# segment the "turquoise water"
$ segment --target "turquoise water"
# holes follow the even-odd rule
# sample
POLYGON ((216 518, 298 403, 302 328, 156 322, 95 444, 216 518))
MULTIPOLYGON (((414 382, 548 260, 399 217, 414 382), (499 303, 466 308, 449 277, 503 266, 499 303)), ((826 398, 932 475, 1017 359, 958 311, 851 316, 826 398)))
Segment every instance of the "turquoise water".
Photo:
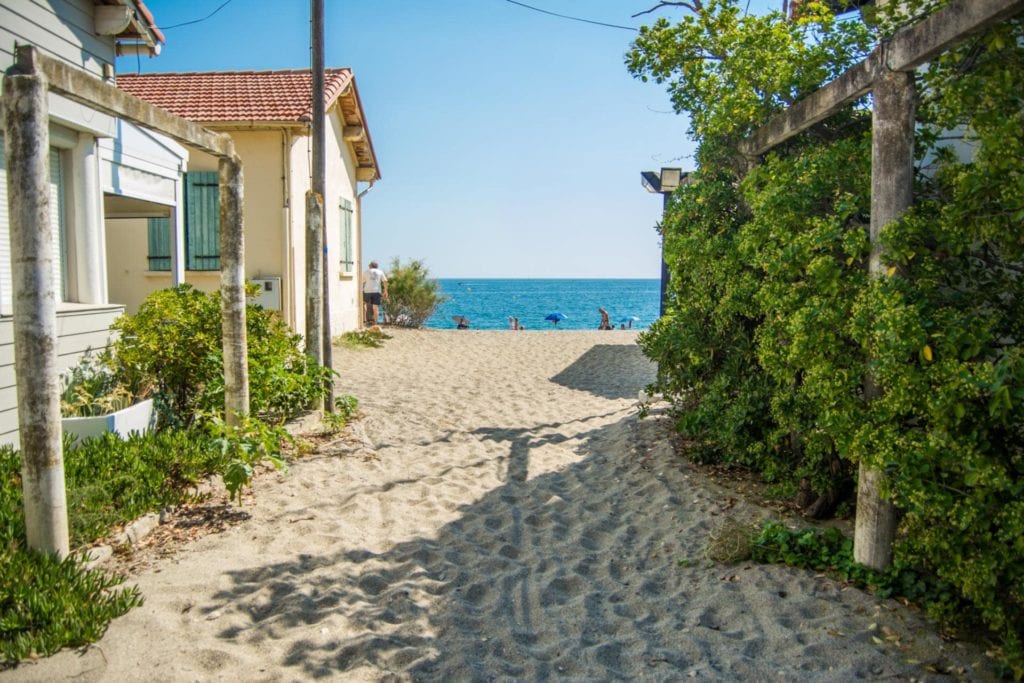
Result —
POLYGON ((457 327, 451 317, 460 315, 469 319, 471 329, 509 329, 509 317, 515 315, 528 330, 543 329, 597 329, 600 322, 599 305, 607 310, 613 323, 618 327, 620 319, 635 316, 640 320, 633 322, 633 328, 647 328, 659 315, 659 279, 438 279, 442 292, 449 298, 426 324, 429 328, 451 329, 457 327), (555 326, 544 318, 555 311, 567 317, 555 326))

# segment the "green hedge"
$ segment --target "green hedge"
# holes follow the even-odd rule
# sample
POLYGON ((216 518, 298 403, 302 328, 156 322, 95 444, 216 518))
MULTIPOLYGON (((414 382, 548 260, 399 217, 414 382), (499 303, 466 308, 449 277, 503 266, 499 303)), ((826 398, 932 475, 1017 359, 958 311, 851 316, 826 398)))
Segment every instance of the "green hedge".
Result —
POLYGON ((1020 20, 1008 21, 934 60, 919 79, 918 173, 912 210, 882 232, 884 277, 868 278, 870 116, 863 104, 854 105, 777 149, 740 182, 733 168, 736 141, 809 88, 810 74, 839 73, 857 57, 855 49, 865 28, 859 21, 845 26, 814 3, 799 23, 785 23, 781 16, 746 20, 733 0, 718 0, 674 27, 663 21, 641 32, 628 61, 635 74, 668 83, 678 110, 691 115, 700 168, 675 195, 662 227, 672 279, 669 313, 639 339, 660 370, 655 387, 672 402, 679 428, 700 443, 700 458, 744 463, 818 502, 815 513, 852 499, 853 474, 861 461, 889 473, 889 494, 903 514, 895 560, 950 587, 958 598, 935 603, 942 617, 972 613, 986 624, 999 644, 1002 659, 1018 677, 1024 674, 1024 241, 1024 29, 1020 20), (969 138, 973 157, 964 163, 941 143, 951 129, 969 138), (866 402, 863 387, 867 375, 883 389, 881 399, 866 402))

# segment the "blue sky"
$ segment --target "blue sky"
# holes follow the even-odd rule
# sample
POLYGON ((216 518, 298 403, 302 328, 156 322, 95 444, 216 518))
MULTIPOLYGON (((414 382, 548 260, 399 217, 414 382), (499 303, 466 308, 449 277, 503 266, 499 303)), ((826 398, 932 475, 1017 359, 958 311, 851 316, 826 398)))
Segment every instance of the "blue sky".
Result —
MULTIPOLYGON (((363 201, 364 258, 388 262, 394 257, 423 259, 436 277, 659 277, 660 243, 654 228, 661 210, 661 197, 643 191, 639 172, 667 166, 691 167, 693 146, 686 138, 686 119, 673 114, 663 87, 633 80, 622 65, 632 32, 560 19, 525 9, 504 0, 325 0, 326 65, 353 68, 383 176, 363 201)), ((302 68, 309 67, 309 2, 302 0, 232 0, 212 17, 195 24, 166 29, 167 43, 157 59, 120 58, 118 72, 302 68)), ((536 7, 614 24, 639 25, 630 15, 657 4, 648 0, 527 0, 536 7)), ((223 4, 224 0, 145 0, 161 28, 205 17, 223 4)))

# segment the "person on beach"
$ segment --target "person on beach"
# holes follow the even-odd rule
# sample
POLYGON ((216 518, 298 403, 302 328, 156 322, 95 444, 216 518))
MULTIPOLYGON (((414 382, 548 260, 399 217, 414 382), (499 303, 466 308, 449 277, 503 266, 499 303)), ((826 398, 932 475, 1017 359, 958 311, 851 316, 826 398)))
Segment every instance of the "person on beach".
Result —
POLYGON ((613 330, 614 328, 610 323, 609 316, 608 312, 600 306, 598 309, 601 317, 601 321, 598 330, 613 330))
POLYGON ((370 261, 368 269, 362 274, 362 288, 364 307, 364 317, 367 325, 372 326, 378 324, 379 308, 382 302, 388 300, 388 284, 386 275, 379 267, 377 261, 370 261))

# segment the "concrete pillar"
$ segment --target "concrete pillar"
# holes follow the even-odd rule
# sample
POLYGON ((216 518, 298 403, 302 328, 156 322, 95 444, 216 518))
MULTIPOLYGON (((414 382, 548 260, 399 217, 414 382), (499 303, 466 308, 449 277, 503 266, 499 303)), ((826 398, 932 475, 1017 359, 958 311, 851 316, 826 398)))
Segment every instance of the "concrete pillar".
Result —
POLYGON ((83 303, 104 304, 108 302, 105 230, 103 216, 103 200, 100 182, 100 156, 96 139, 91 134, 80 133, 76 147, 72 150, 71 159, 73 179, 71 184, 73 199, 73 259, 74 285, 73 300, 83 303))
POLYGON ((13 323, 24 504, 28 546, 64 558, 69 552, 65 483, 62 453, 56 327, 57 283, 54 277, 55 236, 50 227, 49 175, 47 155, 49 147, 47 88, 46 79, 40 75, 18 75, 8 72, 3 81, 3 101, 12 269, 13 323))
POLYGON ((175 183, 175 205, 172 210, 170 220, 171 285, 176 286, 185 283, 186 256, 185 249, 185 212, 184 208, 185 196, 185 168, 180 168, 181 173, 175 183))
POLYGON ((247 353, 246 307, 244 286, 243 178, 241 162, 237 157, 223 158, 219 162, 220 204, 220 247, 223 351, 225 390, 225 422, 230 425, 238 425, 242 417, 249 414, 249 395, 247 353))
MULTIPOLYGON (((888 72, 875 81, 873 95, 872 167, 869 274, 874 278, 885 277, 879 234, 883 227, 902 216, 913 200, 913 146, 916 103, 913 72, 888 72)), ((884 472, 867 467, 863 462, 859 465, 857 505, 854 544, 854 560, 874 569, 883 570, 891 563, 896 527, 896 511, 891 502, 881 495, 886 480, 884 472)), ((870 401, 881 395, 882 389, 869 374, 865 380, 865 398, 870 401)))

